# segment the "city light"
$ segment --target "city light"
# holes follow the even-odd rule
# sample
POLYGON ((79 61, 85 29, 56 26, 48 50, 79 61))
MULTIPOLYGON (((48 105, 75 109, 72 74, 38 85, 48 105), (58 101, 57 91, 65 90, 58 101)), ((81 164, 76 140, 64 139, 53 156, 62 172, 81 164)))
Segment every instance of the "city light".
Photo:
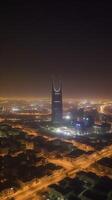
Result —
POLYGON ((70 115, 66 115, 65 117, 64 115, 64 119, 69 120, 71 119, 71 116, 70 115))
POLYGON ((11 111, 12 109, 12 112, 18 112, 20 109, 16 107, 12 107, 11 111))
POLYGON ((50 2, 36 1, 1 1, 0 8, 0 48, 1 52, 0 57, 0 163, 0 200, 103 200, 112 200, 112 55, 112 2, 102 1, 77 1, 54 1, 50 2))

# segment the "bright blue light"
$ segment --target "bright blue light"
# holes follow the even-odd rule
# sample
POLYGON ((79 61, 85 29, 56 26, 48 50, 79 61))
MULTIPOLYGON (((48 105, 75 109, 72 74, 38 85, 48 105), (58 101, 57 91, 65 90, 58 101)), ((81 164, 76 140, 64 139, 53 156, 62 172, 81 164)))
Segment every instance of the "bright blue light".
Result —
POLYGON ((76 124, 76 126, 80 127, 80 124, 76 124))

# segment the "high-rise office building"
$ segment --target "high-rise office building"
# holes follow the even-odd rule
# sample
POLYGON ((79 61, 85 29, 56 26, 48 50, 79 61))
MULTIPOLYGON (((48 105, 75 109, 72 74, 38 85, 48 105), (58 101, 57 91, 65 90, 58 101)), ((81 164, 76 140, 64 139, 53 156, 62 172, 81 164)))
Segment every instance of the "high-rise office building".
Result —
POLYGON ((54 82, 55 81, 52 81, 52 122, 55 123, 61 123, 62 121, 62 111, 63 113, 62 109, 63 111, 62 106, 62 84, 60 80, 58 89, 55 87, 54 82))

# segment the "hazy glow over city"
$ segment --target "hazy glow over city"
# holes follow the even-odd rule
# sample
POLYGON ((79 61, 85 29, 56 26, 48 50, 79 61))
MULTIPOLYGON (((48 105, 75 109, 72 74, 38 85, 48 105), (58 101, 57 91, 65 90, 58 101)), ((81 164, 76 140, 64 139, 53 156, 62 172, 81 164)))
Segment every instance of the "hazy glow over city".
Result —
POLYGON ((104 1, 71 0, 71 1, 58 0, 49 2, 17 0, 15 1, 2 1, 0 7, 0 16, 1 20, 0 27, 0 200, 112 200, 112 54, 112 3, 104 1))

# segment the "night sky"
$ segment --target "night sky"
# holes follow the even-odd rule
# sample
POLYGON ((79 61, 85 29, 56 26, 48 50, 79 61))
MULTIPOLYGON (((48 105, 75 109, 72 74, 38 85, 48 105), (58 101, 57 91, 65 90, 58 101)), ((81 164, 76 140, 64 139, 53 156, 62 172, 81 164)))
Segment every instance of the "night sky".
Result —
POLYGON ((18 96, 26 96, 45 97, 49 95, 51 77, 62 79, 63 85, 63 90, 66 97, 74 97, 95 98, 97 97, 112 98, 112 5, 108 3, 110 1, 100 1, 102 0, 92 1, 79 0, 67 1, 63 0, 57 1, 46 1, 46 4, 42 1, 24 0, 11 0, 9 1, 2 1, 0 4, 0 96, 5 96, 9 97, 18 96))

